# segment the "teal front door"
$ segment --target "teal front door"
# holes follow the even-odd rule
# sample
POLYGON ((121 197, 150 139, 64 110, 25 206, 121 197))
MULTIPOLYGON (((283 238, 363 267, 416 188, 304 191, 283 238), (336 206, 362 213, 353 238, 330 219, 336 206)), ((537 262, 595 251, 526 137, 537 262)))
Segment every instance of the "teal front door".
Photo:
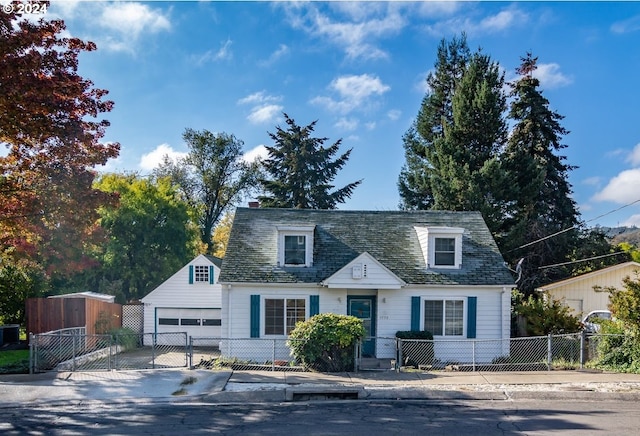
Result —
POLYGON ((366 331, 366 335, 362 345, 362 357, 375 357, 376 313, 376 296, 347 296, 348 314, 356 317, 362 320, 366 331))

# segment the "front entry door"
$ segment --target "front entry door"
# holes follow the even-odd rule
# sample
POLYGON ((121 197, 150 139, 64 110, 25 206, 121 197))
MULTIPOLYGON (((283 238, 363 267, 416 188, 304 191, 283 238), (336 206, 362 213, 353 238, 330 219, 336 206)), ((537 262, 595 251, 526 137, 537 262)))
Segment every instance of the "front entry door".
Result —
POLYGON ((347 296, 348 314, 363 320, 364 327, 366 331, 366 335, 362 345, 362 353, 363 357, 375 357, 375 344, 376 326, 375 322, 376 318, 376 296, 347 296))

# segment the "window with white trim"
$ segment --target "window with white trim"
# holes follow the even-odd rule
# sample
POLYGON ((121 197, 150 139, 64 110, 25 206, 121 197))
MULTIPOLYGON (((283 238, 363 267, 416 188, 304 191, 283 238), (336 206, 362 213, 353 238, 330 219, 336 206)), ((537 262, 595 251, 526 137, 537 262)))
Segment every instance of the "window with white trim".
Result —
POLYGON ((313 234, 315 226, 311 225, 302 225, 298 226, 278 226, 278 266, 306 267, 311 266, 313 262, 313 234))
POLYGON ((194 281, 197 282, 202 282, 209 283, 209 266, 205 265, 195 265, 194 268, 194 281))
POLYGON ((414 227, 416 231, 423 254, 427 268, 444 269, 458 269, 462 267, 462 242, 464 229, 452 227, 414 227))
POLYGON ((464 332, 464 299, 426 299, 424 302, 424 330, 430 331, 435 336, 463 336, 464 332))
POLYGON ((306 299, 285 299, 265 298, 264 303, 264 315, 265 335, 288 335, 295 326, 297 322, 306 320, 306 299))

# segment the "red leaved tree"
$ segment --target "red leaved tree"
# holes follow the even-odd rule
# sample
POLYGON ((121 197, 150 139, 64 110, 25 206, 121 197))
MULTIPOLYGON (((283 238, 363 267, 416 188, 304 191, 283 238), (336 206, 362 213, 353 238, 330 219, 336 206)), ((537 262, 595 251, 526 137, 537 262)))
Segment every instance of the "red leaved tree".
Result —
POLYGON ((95 44, 61 36, 66 27, 63 21, 41 19, 36 22, 12 13, 1 13, 0 18, 0 245, 2 257, 28 257, 37 260, 51 274, 72 271, 82 266, 82 248, 92 234, 97 217, 97 207, 113 200, 109 195, 92 188, 95 166, 104 164, 119 154, 119 144, 101 142, 109 122, 98 117, 112 109, 113 101, 105 100, 106 90, 94 88, 93 83, 77 74, 79 53, 96 50, 95 44))

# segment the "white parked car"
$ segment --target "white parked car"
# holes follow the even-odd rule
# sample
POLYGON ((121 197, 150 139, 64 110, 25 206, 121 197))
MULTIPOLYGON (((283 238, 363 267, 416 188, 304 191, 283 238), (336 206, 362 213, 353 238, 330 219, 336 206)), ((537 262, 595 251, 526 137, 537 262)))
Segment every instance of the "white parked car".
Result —
POLYGON ((600 329, 599 320, 612 320, 612 313, 608 310, 594 310, 589 313, 583 318, 582 323, 586 332, 589 333, 598 333, 600 329))

